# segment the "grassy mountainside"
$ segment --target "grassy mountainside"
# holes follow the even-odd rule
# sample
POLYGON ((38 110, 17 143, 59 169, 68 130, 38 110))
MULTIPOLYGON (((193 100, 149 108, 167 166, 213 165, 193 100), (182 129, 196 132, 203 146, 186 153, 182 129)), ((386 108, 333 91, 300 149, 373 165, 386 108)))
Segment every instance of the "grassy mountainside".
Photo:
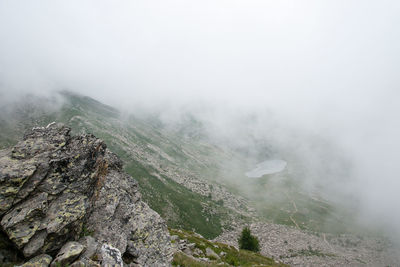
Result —
POLYGON ((76 132, 92 133, 106 142, 109 148, 125 161, 125 170, 139 181, 144 200, 165 219, 170 227, 196 231, 209 239, 215 237, 224 229, 228 229, 234 224, 239 224, 252 220, 261 220, 290 225, 303 229, 340 232, 345 230, 344 213, 339 212, 331 205, 317 196, 302 192, 298 183, 287 171, 277 175, 269 175, 259 179, 249 179, 243 176, 250 166, 245 153, 214 144, 202 136, 201 124, 191 117, 184 124, 174 128, 167 127, 155 116, 140 118, 133 116, 125 116, 118 111, 91 98, 67 92, 63 92, 52 99, 42 99, 30 97, 10 107, 3 107, 1 111, 0 147, 7 147, 15 143, 21 136, 25 130, 35 126, 44 126, 53 121, 66 123, 76 132))
MULTIPOLYGON (((65 123, 72 127, 74 132, 83 132, 92 133, 106 142, 111 150, 120 156, 125 163, 125 170, 139 182, 144 200, 155 210, 163 216, 171 227, 193 230, 209 238, 215 237, 221 233, 223 226, 233 219, 239 219, 246 220, 246 217, 235 211, 223 207, 221 201, 214 200, 209 194, 196 192, 175 181, 178 176, 182 179, 196 179, 200 171, 207 172, 215 172, 212 168, 205 171, 200 166, 212 166, 214 162, 199 162, 199 158, 205 158, 204 156, 212 147, 195 143, 187 143, 178 137, 172 137, 162 131, 157 120, 144 121, 133 117, 123 118, 117 110, 87 97, 80 96, 63 91, 60 108, 53 108, 51 103, 47 103, 47 99, 25 99, 29 103, 14 106, 12 111, 4 112, 1 118, 2 126, 0 132, 0 146, 4 148, 14 144, 21 136, 25 130, 35 126, 44 126, 54 121, 65 123), (204 154, 198 158, 196 154, 204 154)), ((202 187, 209 186, 199 183, 202 187)))

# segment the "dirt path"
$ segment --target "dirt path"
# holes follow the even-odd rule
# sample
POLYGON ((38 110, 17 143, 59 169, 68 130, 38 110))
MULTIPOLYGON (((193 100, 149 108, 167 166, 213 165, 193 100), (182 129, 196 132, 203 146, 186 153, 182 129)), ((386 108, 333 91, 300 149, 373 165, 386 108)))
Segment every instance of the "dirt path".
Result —
POLYGON ((295 215, 298 211, 295 201, 291 198, 289 196, 287 192, 284 192, 286 197, 287 197, 287 198, 292 204, 294 208, 294 211, 290 213, 289 217, 290 219, 298 229, 301 229, 296 221, 294 220, 293 215, 295 215))

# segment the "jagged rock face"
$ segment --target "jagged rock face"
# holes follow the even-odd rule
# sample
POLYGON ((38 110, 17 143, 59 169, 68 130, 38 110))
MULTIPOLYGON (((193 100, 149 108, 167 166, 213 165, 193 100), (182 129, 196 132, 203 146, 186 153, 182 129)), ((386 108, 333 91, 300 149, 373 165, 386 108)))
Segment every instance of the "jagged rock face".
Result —
POLYGON ((44 253, 54 255, 68 241, 78 240, 82 235, 92 235, 96 241, 99 252, 102 244, 107 243, 118 249, 126 260, 145 265, 159 265, 168 264, 171 254, 169 235, 164 221, 140 199, 137 182, 122 171, 122 162, 108 150, 103 142, 92 135, 70 136, 70 129, 61 125, 53 125, 47 128, 36 128, 26 134, 23 140, 12 149, 0 151, 0 205, 1 229, 20 252, 27 258, 44 253))

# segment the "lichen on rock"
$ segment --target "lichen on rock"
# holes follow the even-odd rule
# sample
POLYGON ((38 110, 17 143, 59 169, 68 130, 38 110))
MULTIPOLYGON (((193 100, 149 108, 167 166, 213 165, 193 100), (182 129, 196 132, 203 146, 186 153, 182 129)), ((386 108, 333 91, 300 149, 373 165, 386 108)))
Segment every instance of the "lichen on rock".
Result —
POLYGON ((49 266, 52 261, 52 257, 46 254, 42 254, 33 258, 21 266, 22 267, 45 267, 49 266))
POLYGON ((0 151, 0 225, 8 240, 13 243, 18 253, 27 259, 44 253, 54 256, 68 241, 89 242, 81 237, 90 234, 94 240, 90 239, 92 259, 88 259, 83 251, 77 259, 86 262, 100 259, 102 245, 107 244, 118 250, 126 261, 141 265, 154 265, 158 266, 169 265, 172 255, 168 231, 164 220, 141 200, 137 182, 122 171, 122 163, 117 156, 108 150, 104 142, 92 135, 71 136, 69 128, 63 125, 54 124, 46 128, 35 128, 25 134, 24 139, 11 149, 0 151))
POLYGON ((56 257, 52 263, 51 262, 51 267, 55 267, 61 265, 61 266, 65 266, 75 261, 79 256, 85 249, 85 247, 79 243, 77 242, 70 241, 65 244, 58 253, 56 257))

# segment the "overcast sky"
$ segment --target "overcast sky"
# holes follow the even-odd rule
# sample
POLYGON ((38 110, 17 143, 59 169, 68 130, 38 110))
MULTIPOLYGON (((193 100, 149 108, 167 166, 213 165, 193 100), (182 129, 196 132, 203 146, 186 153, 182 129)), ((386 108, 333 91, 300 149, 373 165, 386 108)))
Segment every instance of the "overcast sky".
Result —
POLYGON ((215 0, 190 1, 164 0, 62 1, 52 0, 44 1, 0 0, 0 98, 9 98, 25 92, 46 93, 53 90, 70 89, 124 109, 166 110, 206 106, 219 114, 214 117, 223 118, 236 112, 270 112, 290 126, 332 139, 353 161, 356 184, 367 213, 383 218, 393 225, 400 225, 400 212, 396 206, 400 201, 400 165, 399 161, 400 137, 400 1, 342 0, 291 1, 215 0))

